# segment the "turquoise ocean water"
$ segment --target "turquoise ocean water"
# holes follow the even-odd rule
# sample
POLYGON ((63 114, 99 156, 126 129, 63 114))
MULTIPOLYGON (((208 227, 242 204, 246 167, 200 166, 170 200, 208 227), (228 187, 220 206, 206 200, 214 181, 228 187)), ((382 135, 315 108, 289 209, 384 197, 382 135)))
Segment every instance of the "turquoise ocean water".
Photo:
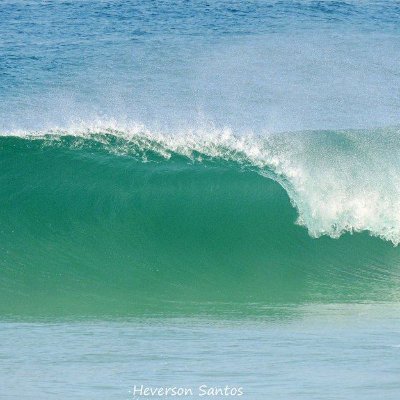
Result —
POLYGON ((396 1, 179 1, 55 0, 41 1, 3 0, 0 7, 0 399, 134 399, 135 387, 183 387, 194 393, 180 398, 227 398, 222 393, 200 397, 199 386, 212 388, 241 387, 245 399, 397 399, 400 395, 400 249, 400 70, 400 4, 396 1))

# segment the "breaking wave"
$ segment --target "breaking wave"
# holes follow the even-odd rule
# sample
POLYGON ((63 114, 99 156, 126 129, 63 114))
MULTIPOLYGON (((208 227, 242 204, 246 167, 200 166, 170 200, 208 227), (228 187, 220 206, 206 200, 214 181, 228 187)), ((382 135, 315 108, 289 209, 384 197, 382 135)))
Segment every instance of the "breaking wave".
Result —
POLYGON ((40 132, 11 132, 0 135, 0 247, 2 255, 0 262, 1 313, 20 313, 26 310, 69 310, 77 307, 83 312, 108 309, 130 311, 152 304, 203 302, 337 301, 395 296, 400 255, 397 245, 400 240, 400 132, 398 128, 369 130, 319 131, 263 135, 236 135, 229 129, 209 129, 167 133, 151 132, 142 126, 121 127, 109 126, 84 126, 40 132))

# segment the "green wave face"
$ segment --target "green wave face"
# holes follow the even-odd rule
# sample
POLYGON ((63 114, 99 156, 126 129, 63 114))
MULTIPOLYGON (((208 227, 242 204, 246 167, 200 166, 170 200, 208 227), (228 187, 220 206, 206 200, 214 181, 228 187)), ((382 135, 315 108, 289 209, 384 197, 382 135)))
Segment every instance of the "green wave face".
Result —
POLYGON ((238 163, 239 151, 231 152, 231 158, 192 150, 190 157, 178 151, 165 152, 159 143, 142 138, 134 143, 108 134, 97 137, 18 138, 0 137, 0 315, 135 315, 158 312, 212 313, 222 309, 229 312, 251 308, 262 310, 270 305, 312 302, 394 301, 399 286, 400 250, 393 243, 371 236, 366 232, 342 235, 339 239, 326 236, 314 238, 311 230, 297 224, 300 192, 295 192, 288 176, 284 177, 271 167, 253 165, 245 157, 238 163))

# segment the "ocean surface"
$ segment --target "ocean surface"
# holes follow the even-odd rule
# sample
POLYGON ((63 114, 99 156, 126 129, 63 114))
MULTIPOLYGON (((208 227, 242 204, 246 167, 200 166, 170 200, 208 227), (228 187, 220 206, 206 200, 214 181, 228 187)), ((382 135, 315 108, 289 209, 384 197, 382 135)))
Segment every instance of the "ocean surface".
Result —
POLYGON ((398 1, 327 1, 249 0, 243 1, 27 0, 3 0, 0 4, 0 399, 139 399, 135 387, 191 387, 193 396, 154 396, 150 398, 337 399, 399 399, 400 393, 400 5, 398 1), (243 396, 214 393, 200 397, 199 386, 241 388, 243 396))

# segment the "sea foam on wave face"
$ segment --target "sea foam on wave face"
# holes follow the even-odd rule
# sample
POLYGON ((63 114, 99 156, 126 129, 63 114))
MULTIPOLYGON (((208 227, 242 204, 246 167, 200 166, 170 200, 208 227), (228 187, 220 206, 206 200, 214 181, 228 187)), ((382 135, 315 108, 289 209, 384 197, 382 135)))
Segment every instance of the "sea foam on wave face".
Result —
MULTIPOLYGON (((326 234, 332 237, 338 237, 345 232, 369 231, 373 235, 391 241, 397 245, 400 240, 400 167, 399 160, 400 142, 398 129, 381 129, 366 131, 332 131, 310 132, 290 136, 291 144, 281 157, 291 166, 295 165, 301 173, 296 177, 290 177, 287 189, 292 200, 299 211, 298 223, 306 226, 312 236, 317 237, 326 234)), ((281 172, 285 176, 285 167, 281 172)))

